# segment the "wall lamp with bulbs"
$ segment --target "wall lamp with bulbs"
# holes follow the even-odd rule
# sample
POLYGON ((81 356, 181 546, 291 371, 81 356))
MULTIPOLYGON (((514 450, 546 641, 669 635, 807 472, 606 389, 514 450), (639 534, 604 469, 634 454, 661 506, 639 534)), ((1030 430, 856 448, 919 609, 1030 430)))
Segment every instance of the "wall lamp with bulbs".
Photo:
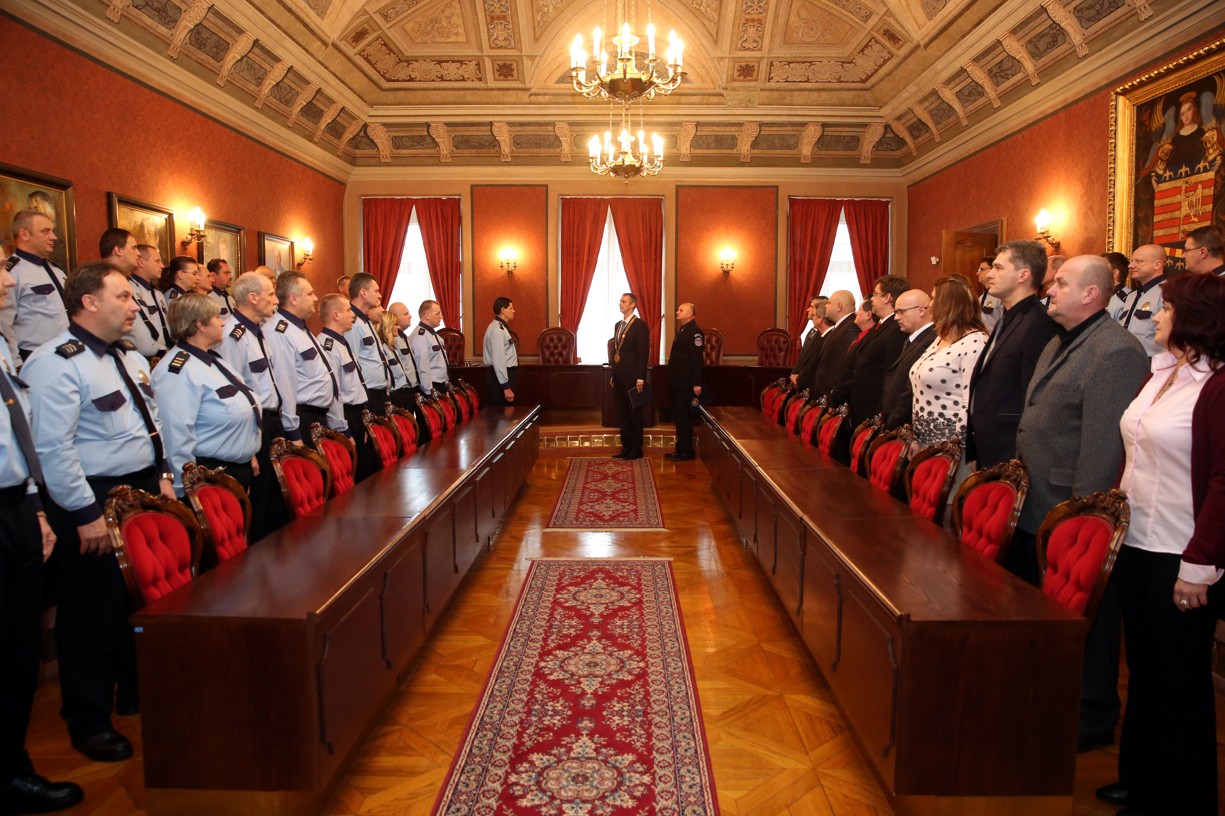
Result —
POLYGON ((308 237, 302 238, 303 253, 296 265, 296 270, 301 270, 305 264, 315 259, 313 255, 314 246, 313 241, 308 237))
POLYGON ((736 252, 729 248, 725 248, 720 254, 720 268, 724 276, 728 276, 735 266, 736 252))
POLYGON ((195 207, 189 216, 192 225, 190 229, 187 237, 183 239, 181 243, 182 247, 186 249, 194 243, 202 243, 205 236, 205 228, 206 218, 200 207, 195 207))
POLYGON ((502 249, 499 254, 499 267, 506 272, 508 276, 511 276, 517 268, 517 253, 511 249, 502 249))
POLYGON ((1051 216, 1046 209, 1041 209, 1034 220, 1036 228, 1036 239, 1044 241, 1058 253, 1060 242, 1054 239, 1049 229, 1051 221, 1051 216))

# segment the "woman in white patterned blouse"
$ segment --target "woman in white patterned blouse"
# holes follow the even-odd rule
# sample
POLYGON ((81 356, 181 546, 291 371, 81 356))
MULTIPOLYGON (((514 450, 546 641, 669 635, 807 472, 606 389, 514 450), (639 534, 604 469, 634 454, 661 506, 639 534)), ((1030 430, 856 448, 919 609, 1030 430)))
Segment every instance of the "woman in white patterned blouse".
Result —
POLYGON ((979 313, 977 301, 968 284, 959 276, 943 276, 935 282, 933 293, 933 314, 937 338, 910 370, 913 399, 913 430, 917 447, 922 448, 950 440, 964 441, 966 430, 970 378, 987 339, 987 335, 979 313))

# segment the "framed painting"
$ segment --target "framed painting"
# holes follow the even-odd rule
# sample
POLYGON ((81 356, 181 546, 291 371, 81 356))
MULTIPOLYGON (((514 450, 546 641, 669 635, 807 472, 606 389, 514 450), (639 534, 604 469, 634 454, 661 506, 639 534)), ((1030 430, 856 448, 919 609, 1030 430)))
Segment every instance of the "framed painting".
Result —
POLYGON ((13 216, 20 210, 34 209, 47 215, 53 223, 58 239, 49 260, 65 272, 72 271, 75 260, 75 212, 72 182, 36 173, 0 163, 0 251, 6 259, 14 250, 11 227, 13 216))
POLYGON ((270 267, 277 275, 295 269, 294 248, 294 242, 285 237, 260 231, 259 236, 259 258, 260 264, 270 267))
POLYGON ((173 211, 167 207, 126 197, 111 191, 108 195, 110 225, 128 230, 136 239, 138 244, 147 244, 158 247, 163 261, 167 263, 176 255, 183 254, 176 239, 173 211))
POLYGON ((1108 209, 1109 247, 1129 255, 1138 246, 1151 243, 1165 247, 1173 270, 1182 271, 1184 239, 1189 231, 1205 226, 1225 227, 1225 136, 1221 132, 1225 113, 1225 39, 1220 39, 1116 89, 1112 94, 1111 127, 1110 199, 1108 209))
POLYGON ((204 241, 197 245, 197 258, 199 263, 204 264, 214 259, 225 260, 229 264, 235 279, 245 271, 245 229, 239 226, 211 220, 206 220, 204 241))

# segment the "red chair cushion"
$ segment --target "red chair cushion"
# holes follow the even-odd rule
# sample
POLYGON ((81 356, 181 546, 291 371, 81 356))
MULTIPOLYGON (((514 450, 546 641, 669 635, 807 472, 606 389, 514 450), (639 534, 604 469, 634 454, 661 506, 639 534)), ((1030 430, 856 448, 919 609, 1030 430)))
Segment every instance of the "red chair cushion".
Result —
POLYGON ((1098 516, 1074 516, 1057 525, 1049 536, 1046 554, 1047 568, 1043 578, 1043 592, 1077 613, 1083 615, 1103 564, 1114 532, 1111 524, 1098 516))
POLYGON ((937 511, 946 498, 943 491, 952 462, 945 456, 933 456, 920 463, 912 474, 910 507, 925 518, 935 521, 937 511))
POLYGON ((446 427, 453 428, 458 425, 458 417, 454 403, 444 397, 440 401, 440 406, 446 420, 446 427))
POLYGON ((804 406, 804 402, 797 397, 788 405, 786 417, 786 427, 789 432, 796 432, 797 418, 800 411, 804 406))
POLYGON ((874 429, 870 428, 865 428, 856 435, 852 443, 851 456, 852 470, 856 468, 866 444, 871 437, 874 429))
POLYGON ((134 514, 125 521, 121 529, 128 560, 135 573, 142 598, 148 603, 158 600, 191 580, 191 542, 188 533, 176 518, 164 513, 146 511, 134 514))
POLYGON ((393 420, 396 424, 401 436, 405 457, 416 450, 417 446, 417 434, 416 427, 412 421, 405 417, 400 415, 394 415, 393 420))
POLYGON ((436 404, 430 403, 423 405, 423 412, 429 425, 431 433, 431 438, 437 438, 443 433, 443 418, 440 410, 436 404))
POLYGON ((472 387, 470 386, 466 389, 472 405, 472 409, 474 414, 480 410, 480 401, 478 392, 472 387))
POLYGON ((323 475, 317 466, 302 457, 291 456, 282 460, 281 466, 283 475, 290 494, 291 503, 296 517, 300 517, 323 505, 326 499, 323 475))
POLYGON ((839 416, 834 416, 824 423, 819 430, 818 448, 823 453, 830 454, 834 440, 842 422, 843 418, 839 416))
POLYGON ((396 458, 396 443, 392 434, 386 427, 376 424, 372 424, 370 430, 381 461, 382 468, 386 469, 394 465, 396 458))
POLYGON ((962 509, 962 522, 961 543, 992 560, 998 559, 999 549, 1003 545, 1007 526, 1016 498, 1016 490, 1010 483, 998 482, 984 482, 976 487, 966 496, 962 509))
POLYGON ((805 440, 813 440, 813 432, 818 422, 824 415, 824 411, 818 406, 814 406, 801 418, 800 437, 805 440))
POLYGON ((196 495, 205 516, 219 562, 227 560, 244 551, 248 546, 243 508, 240 502, 230 491, 216 485, 206 484, 196 489, 196 495))
POLYGON ((322 450, 327 460, 333 477, 334 493, 338 495, 345 493, 355 485, 352 458, 350 453, 341 443, 325 437, 321 441, 322 450))
POLYGON ((898 440, 890 440, 881 444, 873 454, 869 467, 869 480, 872 485, 887 492, 891 489, 893 476, 898 461, 903 451, 903 445, 898 440))

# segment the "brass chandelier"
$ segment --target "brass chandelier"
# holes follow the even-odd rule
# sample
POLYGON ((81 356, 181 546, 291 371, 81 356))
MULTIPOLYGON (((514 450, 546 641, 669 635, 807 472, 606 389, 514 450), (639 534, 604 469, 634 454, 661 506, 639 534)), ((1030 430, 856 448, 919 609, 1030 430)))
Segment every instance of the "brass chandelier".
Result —
POLYGON ((590 169, 598 175, 615 177, 626 181, 637 176, 649 176, 658 174, 663 167, 663 138, 652 132, 649 144, 645 132, 640 128, 635 136, 631 133, 628 106, 622 106, 622 126, 619 134, 614 140, 611 127, 604 134, 602 142, 598 134, 592 136, 588 143, 590 169))
POLYGON ((634 49, 641 40, 633 33, 630 22, 622 20, 619 34, 611 39, 616 48, 616 61, 610 68, 608 52, 603 50, 603 35, 599 26, 593 30, 593 54, 589 56, 584 49, 582 34, 577 34, 571 49, 571 75, 573 89, 590 99, 607 99, 625 104, 652 99, 656 94, 667 95, 679 86, 685 75, 682 65, 684 45, 673 30, 669 32, 667 50, 664 57, 658 56, 655 49, 655 26, 649 22, 646 28, 648 49, 646 60, 640 63, 638 54, 634 49), (594 60, 595 72, 588 78, 588 66, 594 60))

